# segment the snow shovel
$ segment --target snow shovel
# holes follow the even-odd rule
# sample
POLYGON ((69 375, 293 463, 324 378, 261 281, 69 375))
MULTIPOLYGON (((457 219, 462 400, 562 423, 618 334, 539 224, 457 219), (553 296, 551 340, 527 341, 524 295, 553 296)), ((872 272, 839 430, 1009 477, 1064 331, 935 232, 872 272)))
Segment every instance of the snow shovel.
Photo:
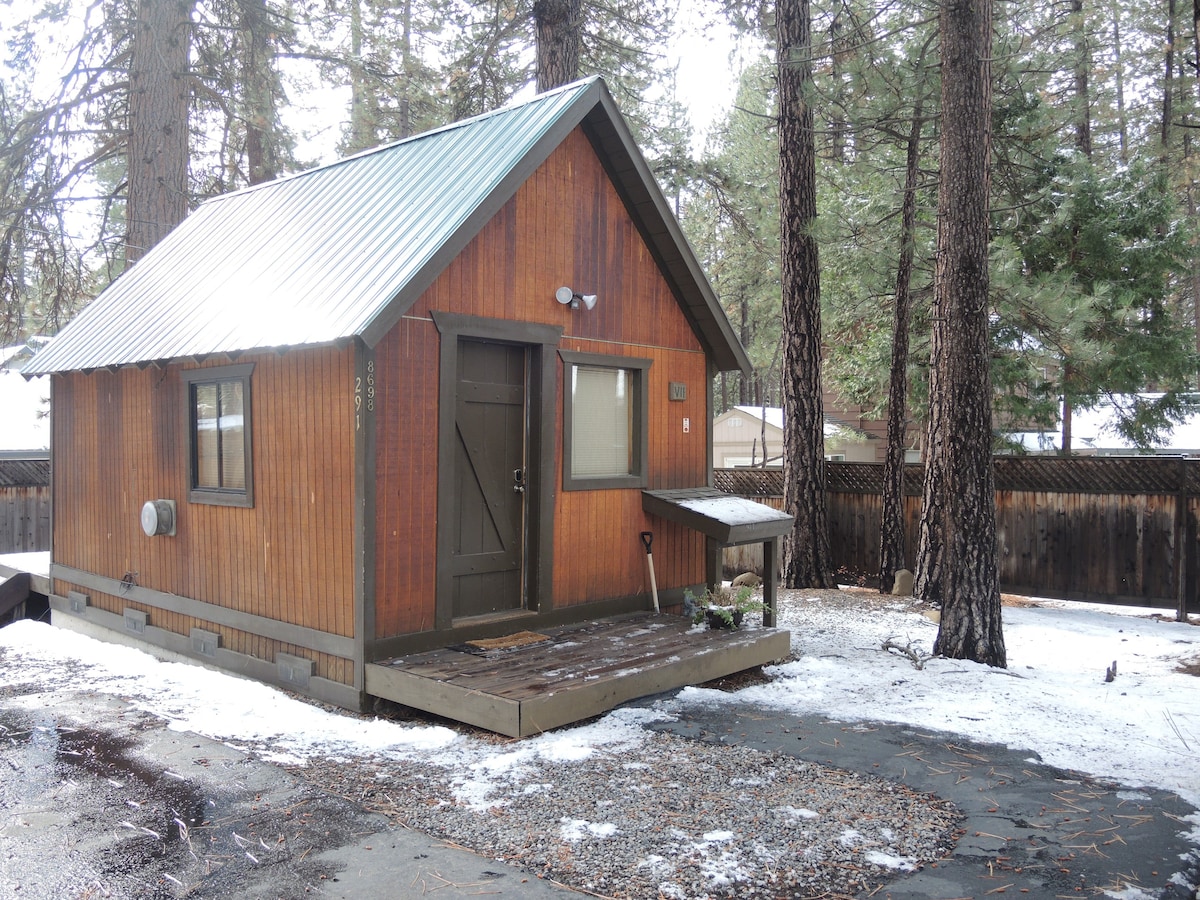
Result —
POLYGON ((654 611, 657 615, 660 611, 652 553, 652 546, 653 536, 652 532, 646 531, 640 533, 640 537, 646 552, 653 598, 654 611))

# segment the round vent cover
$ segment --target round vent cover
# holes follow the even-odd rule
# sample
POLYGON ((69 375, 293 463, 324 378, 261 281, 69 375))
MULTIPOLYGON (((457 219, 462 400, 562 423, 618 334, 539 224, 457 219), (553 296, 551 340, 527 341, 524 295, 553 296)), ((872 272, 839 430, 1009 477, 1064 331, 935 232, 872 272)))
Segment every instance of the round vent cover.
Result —
POLYGON ((175 535, 175 500, 149 500, 143 505, 140 515, 141 526, 146 536, 167 535, 175 535))

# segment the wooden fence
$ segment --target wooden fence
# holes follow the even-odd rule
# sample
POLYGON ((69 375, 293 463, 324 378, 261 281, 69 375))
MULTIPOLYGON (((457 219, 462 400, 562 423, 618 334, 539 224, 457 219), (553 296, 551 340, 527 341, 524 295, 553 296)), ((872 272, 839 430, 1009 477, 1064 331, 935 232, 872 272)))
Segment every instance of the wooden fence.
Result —
POLYGON ((0 458, 0 554, 42 551, 51 549, 49 459, 44 457, 34 458, 0 458))
MULTIPOLYGON (((998 457, 995 461, 998 568, 1003 591, 1030 595, 1096 601, 1113 601, 1176 609, 1185 601, 1189 610, 1200 611, 1197 595, 1197 522, 1200 517, 1200 459, 1169 457, 998 457)), ((883 466, 879 464, 831 462, 827 464, 827 503, 832 552, 840 577, 863 584, 877 585, 883 466)), ((715 487, 782 507, 782 473, 778 470, 715 470, 715 487)), ((910 464, 905 471, 905 527, 910 569, 914 563, 920 507, 922 466, 910 464)))

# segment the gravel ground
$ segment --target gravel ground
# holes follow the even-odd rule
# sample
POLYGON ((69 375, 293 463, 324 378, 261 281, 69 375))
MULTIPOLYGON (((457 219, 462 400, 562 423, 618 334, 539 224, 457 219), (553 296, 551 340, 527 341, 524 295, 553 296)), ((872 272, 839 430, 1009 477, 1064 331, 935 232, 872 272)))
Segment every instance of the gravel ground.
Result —
MULTIPOLYGON (((945 857, 956 844, 961 817, 952 804, 881 779, 739 747, 717 746, 633 727, 629 739, 583 755, 522 753, 516 741, 511 759, 478 772, 478 781, 458 780, 437 765, 346 760, 313 762, 295 772, 325 789, 389 816, 392 820, 589 893, 607 897, 723 898, 834 897, 871 892, 897 875, 945 857)), ((475 736, 492 752, 507 741, 480 732, 475 736)), ((844 592, 823 592, 831 604, 849 602, 844 592)))
POLYGON ((519 766, 483 798, 467 800, 437 767, 408 764, 401 770, 348 762, 310 764, 301 774, 322 786, 402 823, 491 857, 520 865, 553 880, 606 897, 749 898, 847 895, 874 888, 898 873, 944 857, 954 845, 959 815, 950 804, 886 781, 751 750, 712 746, 661 734, 650 734, 638 749, 573 761, 538 761, 519 766))

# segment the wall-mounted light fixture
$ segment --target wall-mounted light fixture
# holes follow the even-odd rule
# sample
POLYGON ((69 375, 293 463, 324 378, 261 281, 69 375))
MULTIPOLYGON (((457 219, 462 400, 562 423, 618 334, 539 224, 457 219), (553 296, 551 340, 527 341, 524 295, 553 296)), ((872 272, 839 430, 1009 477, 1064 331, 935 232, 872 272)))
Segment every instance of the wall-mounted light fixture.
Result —
POLYGON ((594 308, 597 302, 597 295, 593 294, 581 294, 572 290, 570 287, 564 286, 556 290, 555 297, 557 302, 565 306, 568 305, 573 309, 579 309, 581 304, 587 309, 590 310, 594 308))

